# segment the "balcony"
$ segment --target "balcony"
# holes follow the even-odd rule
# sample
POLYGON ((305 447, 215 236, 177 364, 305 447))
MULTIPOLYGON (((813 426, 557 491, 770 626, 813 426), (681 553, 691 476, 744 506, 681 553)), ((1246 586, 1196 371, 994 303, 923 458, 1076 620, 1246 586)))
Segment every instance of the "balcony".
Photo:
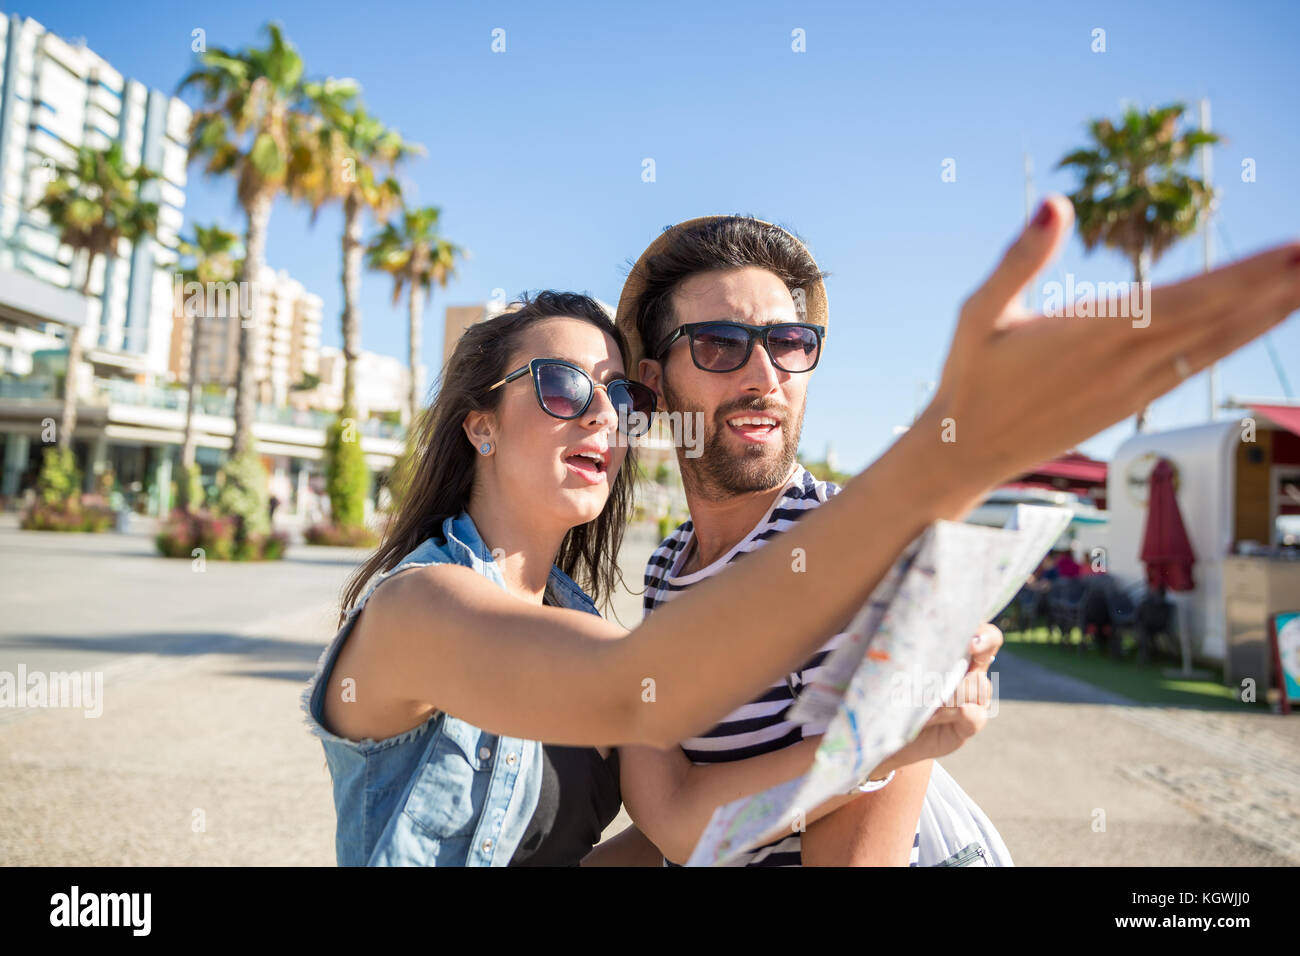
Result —
POLYGON ((53 399, 58 397, 52 381, 27 379, 0 380, 0 400, 10 399, 25 400, 46 400, 53 399))
MULTIPOLYGON (((184 412, 187 404, 187 389, 146 386, 119 380, 108 380, 95 378, 90 395, 83 395, 81 404, 103 407, 113 405, 184 412)), ((255 421, 263 423, 324 430, 334 421, 334 413, 258 404, 255 413, 255 421)), ((61 397, 51 379, 0 379, 0 400, 53 401, 61 397)), ((234 406, 233 394, 221 395, 201 393, 195 413, 223 418, 233 418, 234 406)), ((362 435, 396 441, 404 440, 405 430, 401 425, 375 420, 357 421, 357 429, 362 435)))

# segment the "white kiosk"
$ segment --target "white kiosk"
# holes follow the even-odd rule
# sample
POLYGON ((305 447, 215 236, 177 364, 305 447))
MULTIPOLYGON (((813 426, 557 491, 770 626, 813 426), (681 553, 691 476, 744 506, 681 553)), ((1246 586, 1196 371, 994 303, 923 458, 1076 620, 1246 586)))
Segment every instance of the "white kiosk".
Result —
POLYGON ((1237 418, 1161 432, 1135 434, 1116 450, 1108 470, 1109 539, 1108 570, 1127 585, 1146 576, 1140 554, 1146 519, 1150 472, 1160 458, 1168 459, 1174 468, 1174 491, 1195 557, 1192 591, 1167 594, 1177 609, 1180 635, 1193 658, 1225 666, 1225 680, 1236 684, 1244 673, 1267 687, 1266 639, 1267 615, 1273 610, 1295 610, 1300 604, 1300 554, 1287 544, 1279 517, 1300 513, 1300 456, 1300 428, 1295 429, 1300 407, 1250 404, 1237 418))

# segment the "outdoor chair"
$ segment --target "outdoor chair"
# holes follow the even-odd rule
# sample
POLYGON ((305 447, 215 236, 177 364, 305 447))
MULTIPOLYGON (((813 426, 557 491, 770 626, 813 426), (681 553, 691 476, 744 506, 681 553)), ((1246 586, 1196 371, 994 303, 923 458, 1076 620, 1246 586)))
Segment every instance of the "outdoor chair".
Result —
POLYGON ((1024 631, 1040 625, 1044 614, 1040 599, 1043 593, 1033 590, 1026 585, 1021 588, 994 622, 1005 633, 1015 631, 1024 631))
POLYGON ((1048 596, 1049 616, 1049 627, 1061 630, 1061 642, 1069 642, 1073 629, 1082 626, 1081 615, 1084 594, 1086 585, 1082 578, 1067 578, 1054 581, 1048 596))
POLYGON ((1112 656, 1119 657, 1121 643, 1121 637, 1111 606, 1111 593, 1113 586, 1107 575, 1099 574, 1083 578, 1084 590, 1079 613, 1080 624, 1085 642, 1091 641, 1104 653, 1108 648, 1112 656))
POLYGON ((1138 640, 1138 663, 1145 663, 1162 637, 1167 641, 1172 655, 1178 655, 1177 643, 1171 629, 1171 624, 1173 617, 1173 605, 1165 598, 1163 589, 1155 591, 1146 591, 1135 607, 1135 617, 1138 640))

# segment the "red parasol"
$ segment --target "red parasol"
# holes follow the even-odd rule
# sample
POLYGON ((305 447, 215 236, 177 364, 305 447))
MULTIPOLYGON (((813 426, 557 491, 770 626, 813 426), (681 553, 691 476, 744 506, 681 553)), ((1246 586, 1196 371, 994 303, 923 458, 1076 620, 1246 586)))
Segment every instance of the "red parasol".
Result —
POLYGON ((1178 505, 1173 486, 1173 469, 1168 460, 1161 458, 1153 469, 1150 477, 1148 511, 1140 557, 1146 565, 1148 585, 1153 589, 1162 588, 1175 591, 1185 591, 1193 589, 1192 567, 1195 559, 1178 505))

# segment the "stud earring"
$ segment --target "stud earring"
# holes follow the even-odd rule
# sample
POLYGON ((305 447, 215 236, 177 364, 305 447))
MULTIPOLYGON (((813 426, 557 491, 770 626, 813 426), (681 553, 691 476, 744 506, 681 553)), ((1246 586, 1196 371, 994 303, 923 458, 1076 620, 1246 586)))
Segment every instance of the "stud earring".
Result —
POLYGON ((485 442, 480 446, 479 450, 482 455, 486 455, 489 454, 492 448, 491 444, 489 442, 485 442))

